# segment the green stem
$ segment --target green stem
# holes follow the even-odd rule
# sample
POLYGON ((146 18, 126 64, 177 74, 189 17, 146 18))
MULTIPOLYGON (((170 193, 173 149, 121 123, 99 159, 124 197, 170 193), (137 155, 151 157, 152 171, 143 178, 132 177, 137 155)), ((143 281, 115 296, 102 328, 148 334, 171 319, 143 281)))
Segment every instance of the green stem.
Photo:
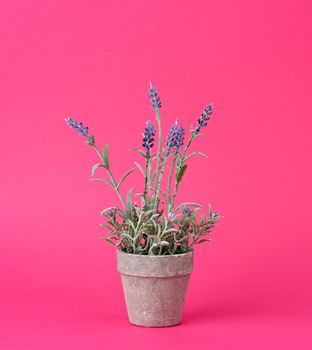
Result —
POLYGON ((160 191, 160 189, 161 185, 163 176, 167 161, 167 157, 165 157, 161 167, 161 169, 159 177, 158 186, 155 190, 155 195, 157 199, 160 191))
POLYGON ((168 184, 168 191, 167 189, 168 195, 168 212, 171 212, 172 207, 171 202, 171 186, 173 171, 174 167, 177 157, 178 156, 175 156, 172 161, 172 162, 169 175, 168 184))
POLYGON ((175 187, 173 196, 171 208, 173 209, 174 207, 174 205, 178 189, 179 185, 179 184, 176 180, 175 183, 175 187))
POLYGON ((126 207, 124 200, 118 187, 116 182, 110 169, 108 167, 107 171, 110 178, 114 186, 120 200, 121 201, 124 208, 126 207))
POLYGON ((145 181, 143 197, 144 199, 144 203, 145 205, 147 201, 146 200, 148 189, 148 172, 150 159, 148 158, 146 158, 146 162, 145 175, 145 181))
MULTIPOLYGON (((121 202, 124 208, 126 207, 125 202, 118 187, 114 177, 110 169, 106 167, 105 167, 114 187, 121 202)), ((94 147, 102 162, 104 165, 104 160, 103 156, 100 151, 96 144, 94 144, 93 147, 94 147)))
MULTIPOLYGON (((196 136, 192 133, 188 141, 183 153, 183 156, 181 157, 181 161, 179 165, 179 170, 177 166, 176 173, 178 173, 180 169, 181 169, 184 164, 184 163, 186 156, 188 150, 192 142, 195 137, 196 136)), ((176 180, 175 182, 175 187, 172 201, 171 205, 171 209, 175 208, 174 207, 175 200, 177 195, 177 193, 179 186, 180 182, 179 184, 176 180)))
MULTIPOLYGON (((190 137, 186 146, 184 150, 182 159, 184 163, 185 156, 186 158, 186 154, 188 150, 188 149, 190 146, 195 136, 194 137, 193 132, 191 136, 192 137, 190 137)), ((181 167, 183 164, 182 162, 181 167)))
POLYGON ((148 198, 150 198, 151 186, 151 171, 152 163, 153 162, 149 161, 147 171, 148 171, 147 176, 148 181, 147 186, 147 194, 148 198))
POLYGON ((159 109, 156 109, 155 112, 158 125, 158 145, 157 160, 155 172, 155 196, 154 201, 155 199, 155 203, 157 206, 157 197, 156 195, 159 184, 158 183, 158 179, 160 160, 161 156, 162 138, 161 122, 161 118, 159 109))

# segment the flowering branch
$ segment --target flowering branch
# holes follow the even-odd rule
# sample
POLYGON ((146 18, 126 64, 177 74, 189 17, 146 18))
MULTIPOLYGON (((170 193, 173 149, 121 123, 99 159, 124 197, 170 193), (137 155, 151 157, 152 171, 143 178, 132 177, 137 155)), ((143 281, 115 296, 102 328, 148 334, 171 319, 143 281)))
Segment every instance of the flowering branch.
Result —
POLYGON ((150 83, 149 96, 151 103, 153 109, 155 110, 156 118, 158 126, 158 146, 157 157, 155 175, 155 190, 154 199, 156 207, 157 207, 158 203, 158 197, 160 185, 159 178, 158 178, 161 156, 162 137, 161 120, 161 116, 160 112, 161 104, 160 98, 158 95, 156 88, 152 86, 151 81, 150 83))
MULTIPOLYGON (((175 200, 176 198, 179 185, 186 170, 187 166, 188 165, 184 163, 188 157, 186 156, 189 148, 193 140, 198 136, 200 131, 202 128, 207 126, 207 121, 210 120, 213 110, 213 105, 209 104, 204 110, 200 117, 197 121, 197 125, 195 129, 191 129, 191 135, 187 143, 182 156, 178 165, 177 166, 176 172, 177 176, 176 177, 174 193, 172 201, 172 209, 174 206, 175 200)), ((197 154, 204 155, 198 152, 199 153, 195 153, 193 154, 197 154)))
MULTIPOLYGON (((106 159, 105 155, 105 151, 104 151, 104 155, 102 155, 99 149, 95 143, 94 142, 93 146, 98 154, 102 162, 103 167, 105 168, 111 180, 112 185, 113 183, 113 188, 115 189, 120 200, 124 208, 125 208, 125 202, 121 193, 119 189, 120 183, 118 185, 110 169, 108 161, 106 159)), ((104 150, 107 149, 107 147, 105 147, 104 150)))
POLYGON ((134 195, 142 197, 142 203, 140 208, 132 199, 134 188, 129 190, 125 200, 120 191, 121 184, 135 168, 128 170, 117 183, 111 169, 108 154, 108 144, 104 146, 103 152, 98 148, 93 135, 89 135, 88 127, 70 118, 65 119, 68 126, 74 129, 79 135, 84 137, 89 145, 95 149, 101 161, 92 167, 92 177, 99 167, 103 167, 107 172, 109 180, 92 178, 91 181, 100 181, 114 188, 122 204, 123 208, 117 206, 104 209, 99 213, 105 217, 106 223, 100 224, 108 230, 104 240, 121 250, 128 253, 153 255, 178 254, 188 252, 194 245, 209 241, 206 236, 211 234, 211 230, 216 224, 220 217, 217 213, 212 211, 209 204, 208 215, 198 215, 196 211, 204 208, 199 204, 192 202, 181 203, 175 207, 177 192, 187 168, 187 161, 196 154, 207 157, 199 152, 187 153, 193 141, 199 134, 202 128, 206 127, 213 110, 212 105, 208 105, 198 119, 195 128, 191 127, 190 131, 191 135, 184 147, 185 129, 176 121, 171 127, 163 145, 160 109, 161 105, 160 99, 156 90, 150 83, 149 94, 151 105, 155 113, 158 127, 158 146, 156 154, 151 154, 154 146, 156 130, 152 122, 148 119, 143 134, 142 148, 131 149, 138 152, 145 158, 145 168, 139 164, 134 162, 144 176, 144 188, 143 193, 138 193, 134 195), (170 157, 171 161, 169 173, 167 193, 162 190, 162 182, 170 157))
MULTIPOLYGON (((101 163, 94 166, 92 170, 92 177, 99 166, 100 166, 105 168, 111 180, 111 184, 110 182, 106 183, 110 185, 115 189, 120 200, 125 209, 125 202, 120 192, 119 187, 121 183, 125 177, 117 184, 117 183, 110 169, 108 157, 108 145, 105 145, 103 155, 100 151, 97 145, 96 145, 94 136, 88 134, 88 127, 84 127, 82 123, 79 123, 71 118, 64 119, 68 126, 74 129, 80 136, 84 136, 87 140, 87 144, 93 147, 96 151, 101 160, 101 163)), ((131 173, 127 172, 127 175, 131 173)), ((132 168, 131 171, 132 173, 132 168)))
POLYGON ((148 187, 149 174, 150 160, 151 155, 150 150, 154 145, 155 128, 150 120, 149 119, 146 123, 146 127, 144 132, 143 135, 143 143, 142 145, 145 149, 145 157, 146 161, 145 174, 145 180, 143 197, 144 199, 144 203, 145 205, 147 201, 148 187))

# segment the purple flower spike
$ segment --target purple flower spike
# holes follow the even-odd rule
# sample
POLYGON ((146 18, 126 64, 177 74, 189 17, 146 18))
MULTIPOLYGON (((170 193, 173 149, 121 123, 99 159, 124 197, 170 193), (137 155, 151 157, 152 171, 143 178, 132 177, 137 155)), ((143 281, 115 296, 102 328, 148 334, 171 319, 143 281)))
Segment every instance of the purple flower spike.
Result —
POLYGON ((177 120, 172 126, 169 132, 169 133, 168 137, 166 141, 166 146, 165 151, 164 153, 166 157, 168 157, 170 153, 170 149, 176 145, 176 141, 177 129, 178 129, 177 124, 177 120))
POLYGON ((150 149, 154 146, 154 142, 155 130, 154 126, 150 120, 149 119, 146 123, 145 132, 144 130, 143 137, 143 142, 142 146, 146 149, 145 153, 145 157, 148 158, 151 156, 150 151, 150 149))
POLYGON ((152 106, 152 108, 156 110, 157 109, 161 108, 161 102, 155 87, 150 86, 149 91, 149 96, 152 106))
POLYGON ((82 136, 86 137, 87 141, 90 145, 93 145, 94 143, 94 137, 89 135, 88 132, 88 126, 84 127, 82 123, 78 123, 78 121, 74 120, 71 118, 65 118, 65 120, 68 126, 72 128, 81 136, 82 136))
POLYGON ((197 122, 198 122, 196 127, 194 131, 195 134, 197 135, 200 131, 202 128, 207 126, 207 122, 211 117, 211 115, 213 111, 213 105, 211 104, 209 104, 205 109, 201 115, 197 122))
POLYGON ((184 129, 181 125, 178 129, 177 127, 176 138, 176 143, 174 147, 175 148, 175 152, 176 154, 183 145, 184 143, 185 131, 185 127, 184 129))
POLYGON ((178 127, 177 122, 177 120, 172 126, 169 132, 168 139, 167 137, 165 152, 164 152, 166 157, 168 157, 170 153, 170 148, 174 148, 176 154, 183 145, 184 143, 185 130, 182 126, 178 127))

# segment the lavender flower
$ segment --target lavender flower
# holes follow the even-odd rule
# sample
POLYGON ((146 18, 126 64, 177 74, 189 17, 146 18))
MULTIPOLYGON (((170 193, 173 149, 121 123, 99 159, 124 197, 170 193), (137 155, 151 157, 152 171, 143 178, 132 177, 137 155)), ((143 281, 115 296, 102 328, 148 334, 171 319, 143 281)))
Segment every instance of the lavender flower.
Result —
POLYGON ((211 221, 218 222, 221 216, 216 212, 213 212, 211 207, 209 203, 209 209, 208 207, 209 213, 209 217, 211 221))
POLYGON ((207 122, 211 117, 211 115, 213 111, 213 105, 211 104, 209 104, 204 110, 200 117, 197 121, 197 125, 194 131, 195 135, 197 135, 203 127, 207 126, 207 122))
POLYGON ((188 217, 189 216, 191 215, 192 210, 187 207, 183 208, 183 214, 188 217))
POLYGON ((173 220, 175 218, 175 214, 173 212, 169 212, 168 216, 169 220, 173 220))
POLYGON ((107 216, 111 218, 112 218, 114 214, 112 210, 110 210, 107 212, 107 216))
POLYGON ((146 149, 145 153, 145 157, 148 158, 150 157, 150 149, 153 147, 154 143, 155 130, 154 126, 150 120, 149 119, 146 123, 146 127, 144 133, 142 134, 143 136, 143 142, 142 146, 146 149))
POLYGON ((184 143, 185 130, 182 126, 178 127, 177 124, 177 120, 172 126, 169 132, 169 134, 167 138, 165 151, 164 153, 166 157, 168 157, 170 153, 170 149, 173 148, 175 149, 175 155, 183 145, 184 143))
POLYGON ((175 152, 176 154, 183 145, 184 143, 185 131, 185 127, 184 129, 181 125, 178 129, 177 127, 176 138, 176 143, 174 147, 175 148, 175 152))
POLYGON ((211 212, 210 217, 210 219, 216 222, 218 221, 220 217, 218 213, 216 212, 211 212))
POLYGON ((152 87, 152 86, 150 83, 149 96, 152 106, 153 109, 157 109, 161 108, 161 102, 155 87, 152 87))
POLYGON ((174 147, 175 147, 176 143, 176 138, 178 126, 177 128, 177 120, 172 126, 170 129, 169 134, 166 141, 166 146, 165 151, 164 153, 166 157, 168 157, 170 153, 170 149, 174 147))
POLYGON ((88 132, 88 126, 84 127, 83 124, 78 122, 79 121, 74 120, 71 118, 65 118, 65 120, 68 126, 72 128, 81 136, 82 136, 86 137, 87 141, 90 145, 93 145, 94 143, 94 137, 89 135, 88 132))

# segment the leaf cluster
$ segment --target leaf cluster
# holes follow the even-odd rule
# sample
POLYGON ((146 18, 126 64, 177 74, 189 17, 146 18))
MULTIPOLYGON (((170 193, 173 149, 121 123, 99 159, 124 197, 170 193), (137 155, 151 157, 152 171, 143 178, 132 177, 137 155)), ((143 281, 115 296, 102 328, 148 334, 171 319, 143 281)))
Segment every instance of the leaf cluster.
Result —
POLYGON ((128 253, 143 255, 168 255, 185 253, 189 251, 197 244, 208 242, 211 231, 218 221, 219 217, 210 210, 208 216, 204 215, 198 215, 197 210, 202 207, 195 203, 184 203, 177 207, 175 213, 168 218, 165 214, 163 210, 157 212, 153 209, 144 209, 132 204, 130 197, 124 210, 118 207, 109 207, 99 213, 105 217, 106 222, 100 225, 106 228, 106 235, 102 239, 122 250, 128 253), (195 207, 187 215, 184 211, 186 205, 195 207))

